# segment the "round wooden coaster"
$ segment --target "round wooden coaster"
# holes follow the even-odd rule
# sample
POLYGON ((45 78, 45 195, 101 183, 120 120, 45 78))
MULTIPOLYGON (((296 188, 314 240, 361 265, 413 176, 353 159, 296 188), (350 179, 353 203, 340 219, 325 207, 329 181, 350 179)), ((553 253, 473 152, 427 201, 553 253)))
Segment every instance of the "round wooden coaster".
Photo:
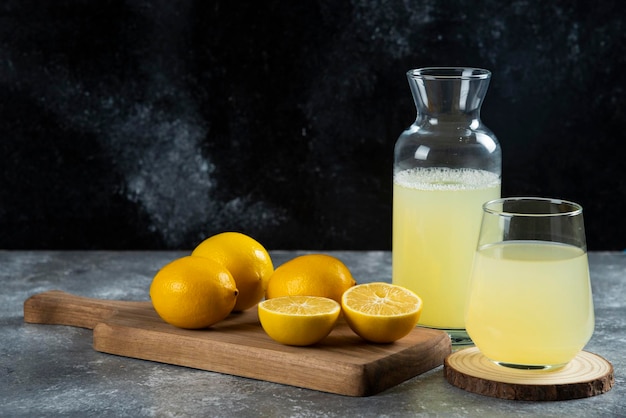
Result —
POLYGON ((473 393, 510 400, 545 401, 565 400, 589 397, 601 394, 610 390, 614 383, 614 372, 612 364, 598 355, 584 351, 578 354, 572 361, 562 368, 552 371, 522 370, 499 366, 488 359, 475 347, 460 350, 448 356, 444 362, 444 374, 448 382, 455 386, 473 393))

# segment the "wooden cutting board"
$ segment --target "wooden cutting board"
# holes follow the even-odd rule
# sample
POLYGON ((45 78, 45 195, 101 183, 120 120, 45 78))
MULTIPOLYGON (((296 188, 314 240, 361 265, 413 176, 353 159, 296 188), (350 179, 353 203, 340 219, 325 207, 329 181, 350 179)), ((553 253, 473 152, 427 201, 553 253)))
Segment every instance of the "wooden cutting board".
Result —
POLYGON ((316 345, 307 347, 293 347, 279 344, 267 336, 259 324, 256 306, 242 313, 232 314, 226 319, 205 330, 183 330, 165 323, 155 312, 150 302, 101 300, 73 295, 59 291, 48 291, 31 297, 24 302, 24 320, 28 323, 66 325, 93 329, 93 346, 96 351, 234 375, 351 396, 370 396, 443 364, 444 359, 451 353, 451 343, 447 334, 441 331, 417 327, 407 336, 391 344, 373 344, 363 341, 341 320, 328 337, 316 345))

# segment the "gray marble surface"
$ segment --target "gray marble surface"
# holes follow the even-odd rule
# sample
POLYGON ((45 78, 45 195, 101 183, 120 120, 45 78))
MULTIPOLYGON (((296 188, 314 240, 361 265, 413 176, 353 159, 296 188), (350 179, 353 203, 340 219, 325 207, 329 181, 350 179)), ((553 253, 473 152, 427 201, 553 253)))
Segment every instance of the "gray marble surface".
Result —
MULTIPOLYGON (((182 416, 283 416, 302 417, 325 416, 376 416, 399 417, 408 416, 449 417, 472 416, 488 417, 527 416, 560 417, 602 416, 607 417, 626 416, 626 353, 626 254, 614 252, 590 253, 590 260, 596 315, 595 333, 586 348, 610 360, 615 368, 616 384, 609 393, 586 399, 556 402, 521 402, 501 400, 469 393, 447 384, 440 367, 377 395, 365 398, 353 398, 227 375, 98 353, 92 349, 92 331, 73 327, 25 324, 23 320, 23 301, 30 296, 46 290, 57 289, 84 296, 108 299, 147 300, 149 284, 158 267, 185 253, 170 251, 153 252, 69 251, 0 251, 0 416, 133 416, 177 417, 182 416)), ((389 252, 342 252, 331 253, 344 261, 359 282, 379 280, 389 281, 391 276, 391 256, 389 252)), ((276 266, 302 252, 272 251, 276 266)))

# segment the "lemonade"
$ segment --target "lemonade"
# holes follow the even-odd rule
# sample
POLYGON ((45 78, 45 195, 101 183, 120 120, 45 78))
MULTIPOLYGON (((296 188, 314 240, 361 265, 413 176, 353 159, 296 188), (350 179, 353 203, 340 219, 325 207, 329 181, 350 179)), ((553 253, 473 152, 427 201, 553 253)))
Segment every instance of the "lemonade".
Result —
POLYGON ((414 168, 399 172, 394 176, 392 272, 393 283, 406 287, 416 293, 422 298, 424 305, 419 324, 425 326, 447 329, 465 329, 464 315, 470 274, 480 228, 483 202, 500 197, 500 176, 484 170, 433 168, 414 168))
POLYGON ((479 249, 476 256, 466 322, 467 331, 476 345, 485 356, 497 362, 521 365, 548 365, 557 366, 567 363, 583 348, 593 333, 594 317, 586 252, 576 246, 538 241, 508 241, 485 246, 479 249))

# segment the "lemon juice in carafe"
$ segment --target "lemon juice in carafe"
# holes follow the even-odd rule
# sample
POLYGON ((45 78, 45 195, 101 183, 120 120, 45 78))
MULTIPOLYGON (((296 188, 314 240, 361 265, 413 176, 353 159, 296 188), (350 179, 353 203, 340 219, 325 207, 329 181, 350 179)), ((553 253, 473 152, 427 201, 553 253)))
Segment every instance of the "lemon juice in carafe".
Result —
POLYGON ((480 121, 480 109, 491 75, 490 71, 475 68, 433 67, 408 71, 407 76, 417 110, 417 117, 414 123, 400 135, 394 147, 393 197, 392 281, 417 293, 424 302, 420 325, 447 330, 454 344, 466 344, 471 342, 465 331, 464 315, 473 257, 479 233, 483 202, 500 197, 501 150, 495 135, 480 121))
POLYGON ((469 169, 415 168, 399 172, 394 176, 393 195, 393 283, 409 288, 419 294, 425 302, 419 324, 431 327, 450 329, 463 329, 465 302, 468 289, 470 272, 482 215, 481 207, 483 202, 500 197, 500 178, 496 174, 486 171, 469 169))

